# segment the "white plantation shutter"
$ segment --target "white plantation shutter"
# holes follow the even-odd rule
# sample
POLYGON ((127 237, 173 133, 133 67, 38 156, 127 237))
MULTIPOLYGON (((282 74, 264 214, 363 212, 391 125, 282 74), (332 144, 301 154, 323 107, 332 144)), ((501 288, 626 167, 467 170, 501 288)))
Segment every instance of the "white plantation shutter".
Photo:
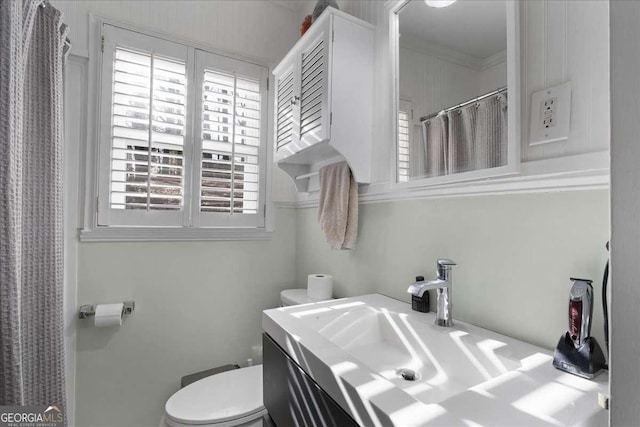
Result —
POLYGON ((408 182, 409 178, 410 160, 409 152, 410 140, 410 126, 409 113, 405 107, 404 111, 401 107, 398 114, 398 134, 397 157, 397 178, 398 182, 408 182))
POLYGON ((267 70, 263 67, 197 50, 196 71, 201 81, 198 85, 200 106, 196 117, 200 119, 199 133, 199 160, 198 189, 193 191, 199 198, 193 209, 199 211, 198 217, 199 225, 206 226, 234 225, 243 226, 260 226, 264 224, 264 200, 260 199, 264 186, 266 119, 266 86, 267 70))
POLYGON ((205 212, 215 212, 256 214, 258 198, 260 130, 260 85, 257 81, 209 70, 204 70, 203 104, 202 153, 200 209, 205 212))
POLYGON ((149 52, 141 52, 117 47, 115 53, 112 111, 112 150, 110 204, 112 209, 181 210, 183 203, 183 186, 184 145, 186 106, 186 63, 159 57, 149 52))
POLYGON ((110 26, 105 24, 103 31, 104 40, 102 88, 100 171, 98 217, 98 225, 151 226, 183 226, 188 206, 185 202, 187 175, 190 171, 187 160, 190 131, 188 124, 188 69, 194 66, 189 63, 189 47, 110 26))

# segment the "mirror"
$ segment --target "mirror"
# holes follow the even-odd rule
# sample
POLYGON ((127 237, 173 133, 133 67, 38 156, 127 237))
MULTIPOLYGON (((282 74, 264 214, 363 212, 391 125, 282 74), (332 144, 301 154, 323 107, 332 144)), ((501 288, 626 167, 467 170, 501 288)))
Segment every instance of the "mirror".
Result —
POLYGON ((519 163, 516 127, 517 73, 518 65, 515 54, 517 43, 515 2, 508 0, 460 0, 454 1, 413 0, 399 3, 396 10, 398 95, 397 124, 397 182, 417 182, 428 185, 496 176, 515 172, 519 163))

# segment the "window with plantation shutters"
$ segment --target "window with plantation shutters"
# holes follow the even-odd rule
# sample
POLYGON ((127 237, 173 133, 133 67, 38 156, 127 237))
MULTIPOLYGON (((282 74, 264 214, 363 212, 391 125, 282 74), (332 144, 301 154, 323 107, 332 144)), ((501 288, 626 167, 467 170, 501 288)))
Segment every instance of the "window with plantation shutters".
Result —
POLYGON ((265 204, 266 134, 266 83, 268 71, 265 67, 200 50, 154 37, 104 24, 101 93, 99 190, 97 208, 97 226, 167 227, 264 227, 265 204))

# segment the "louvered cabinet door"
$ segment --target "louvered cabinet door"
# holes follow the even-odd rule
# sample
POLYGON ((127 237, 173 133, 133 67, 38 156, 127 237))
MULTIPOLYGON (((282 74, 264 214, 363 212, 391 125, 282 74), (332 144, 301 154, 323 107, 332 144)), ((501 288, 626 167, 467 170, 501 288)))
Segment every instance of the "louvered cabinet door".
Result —
POLYGON ((331 36, 330 23, 328 19, 317 33, 302 47, 300 57, 300 65, 299 121, 300 127, 299 131, 300 147, 306 147, 325 140, 330 137, 329 75, 329 59, 331 36))
POLYGON ((295 88, 296 78, 295 73, 296 69, 295 58, 286 66, 282 72, 275 76, 276 88, 276 102, 275 130, 276 154, 290 149, 298 130, 295 125, 294 120, 294 111, 297 111, 296 104, 297 96, 295 88))

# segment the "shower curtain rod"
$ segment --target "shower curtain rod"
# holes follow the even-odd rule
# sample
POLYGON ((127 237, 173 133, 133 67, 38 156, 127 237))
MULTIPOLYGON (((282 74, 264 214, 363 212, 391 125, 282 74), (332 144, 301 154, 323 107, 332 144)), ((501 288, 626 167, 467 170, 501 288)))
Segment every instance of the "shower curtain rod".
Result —
POLYGON ((500 93, 506 92, 508 88, 504 87, 499 89, 498 89, 480 96, 459 104, 452 107, 447 108, 436 113, 431 114, 424 116, 420 118, 420 123, 430 119, 435 117, 443 112, 449 112, 486 98, 500 93))

